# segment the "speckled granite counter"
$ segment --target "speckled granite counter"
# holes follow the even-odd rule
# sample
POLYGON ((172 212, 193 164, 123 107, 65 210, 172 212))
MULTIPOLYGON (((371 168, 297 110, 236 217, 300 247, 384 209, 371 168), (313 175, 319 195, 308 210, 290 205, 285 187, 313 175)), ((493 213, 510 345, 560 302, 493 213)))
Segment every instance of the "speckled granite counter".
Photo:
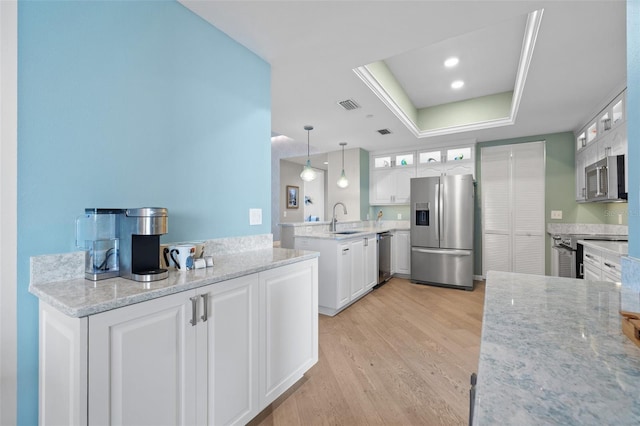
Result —
MULTIPOLYGON (((567 425, 640 425, 640 406, 637 399, 640 394, 640 350, 621 333, 620 300, 629 290, 612 283, 490 271, 487 276, 481 348, 473 425, 546 425, 550 424, 567 425)), ((626 299, 640 301, 636 292, 626 299)))
POLYGON ((141 283, 121 278, 116 278, 94 282, 79 278, 62 281, 40 282, 32 280, 29 291, 43 301, 71 317, 81 317, 179 292, 294 263, 318 257, 318 253, 300 250, 273 248, 265 248, 258 250, 246 251, 225 255, 214 256, 215 267, 192 270, 183 272, 171 270, 168 279, 147 283, 141 283))
POLYGON ((599 250, 601 250, 609 254, 620 256, 626 256, 628 253, 628 242, 624 241, 611 241, 589 240, 578 240, 578 243, 586 247, 590 247, 599 250))
POLYGON ((357 235, 351 234, 343 235, 335 234, 331 234, 329 230, 330 226, 330 222, 311 222, 281 223, 281 247, 293 248, 295 245, 295 237, 303 236, 313 238, 342 240, 344 239, 363 236, 387 231, 410 230, 410 222, 405 220, 398 220, 396 221, 350 221, 338 222, 337 227, 338 231, 358 231, 357 235))

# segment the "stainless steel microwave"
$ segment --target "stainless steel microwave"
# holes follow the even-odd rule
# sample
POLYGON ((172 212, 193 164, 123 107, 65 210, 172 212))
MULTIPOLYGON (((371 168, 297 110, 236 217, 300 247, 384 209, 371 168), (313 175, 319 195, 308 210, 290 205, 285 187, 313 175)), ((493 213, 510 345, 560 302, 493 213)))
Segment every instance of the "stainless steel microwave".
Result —
POLYGON ((586 192, 586 201, 601 201, 606 202, 627 201, 627 193, 625 183, 625 155, 618 155, 616 156, 608 156, 590 165, 585 168, 586 192))

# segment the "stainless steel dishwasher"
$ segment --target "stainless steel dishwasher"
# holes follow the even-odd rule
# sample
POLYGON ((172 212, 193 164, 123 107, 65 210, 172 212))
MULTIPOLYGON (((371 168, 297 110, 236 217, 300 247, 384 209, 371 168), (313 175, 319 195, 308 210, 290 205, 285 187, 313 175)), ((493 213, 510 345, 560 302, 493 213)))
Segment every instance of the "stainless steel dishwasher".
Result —
POLYGON ((392 234, 389 232, 379 232, 377 236, 378 263, 379 269, 377 286, 379 286, 391 278, 391 242, 392 234))

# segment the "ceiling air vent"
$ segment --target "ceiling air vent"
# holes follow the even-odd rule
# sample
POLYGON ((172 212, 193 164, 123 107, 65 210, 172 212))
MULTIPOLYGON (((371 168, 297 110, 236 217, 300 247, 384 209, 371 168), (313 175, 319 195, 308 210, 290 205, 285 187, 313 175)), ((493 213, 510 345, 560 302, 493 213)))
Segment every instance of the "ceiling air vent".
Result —
POLYGON ((388 129, 381 129, 377 130, 378 133, 382 135, 386 135, 391 134, 391 131, 388 129))
POLYGON ((338 104, 348 111, 360 108, 360 107, 355 101, 351 99, 346 99, 348 100, 339 101, 338 104))

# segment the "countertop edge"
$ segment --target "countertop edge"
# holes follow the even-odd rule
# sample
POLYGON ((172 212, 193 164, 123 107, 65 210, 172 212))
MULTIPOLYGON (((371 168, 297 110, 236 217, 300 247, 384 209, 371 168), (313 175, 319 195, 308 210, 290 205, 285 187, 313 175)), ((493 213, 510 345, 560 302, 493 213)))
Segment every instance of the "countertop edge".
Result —
MULTIPOLYGON (((184 272, 170 271, 170 274, 180 274, 180 278, 189 279, 187 282, 151 290, 133 295, 96 303, 90 306, 75 308, 68 305, 45 291, 47 286, 60 284, 65 282, 34 284, 30 284, 28 291, 40 300, 72 318, 81 318, 118 308, 142 302, 169 295, 191 290, 208 285, 276 268, 317 258, 320 253, 311 251, 295 250, 300 254, 282 259, 274 260, 269 263, 258 264, 244 269, 240 269, 221 275, 190 279, 189 275, 195 275, 206 272, 210 268, 194 270, 184 272)), ((111 280, 117 280, 122 278, 115 278, 111 280)), ((87 284, 93 283, 87 280, 87 284)))

